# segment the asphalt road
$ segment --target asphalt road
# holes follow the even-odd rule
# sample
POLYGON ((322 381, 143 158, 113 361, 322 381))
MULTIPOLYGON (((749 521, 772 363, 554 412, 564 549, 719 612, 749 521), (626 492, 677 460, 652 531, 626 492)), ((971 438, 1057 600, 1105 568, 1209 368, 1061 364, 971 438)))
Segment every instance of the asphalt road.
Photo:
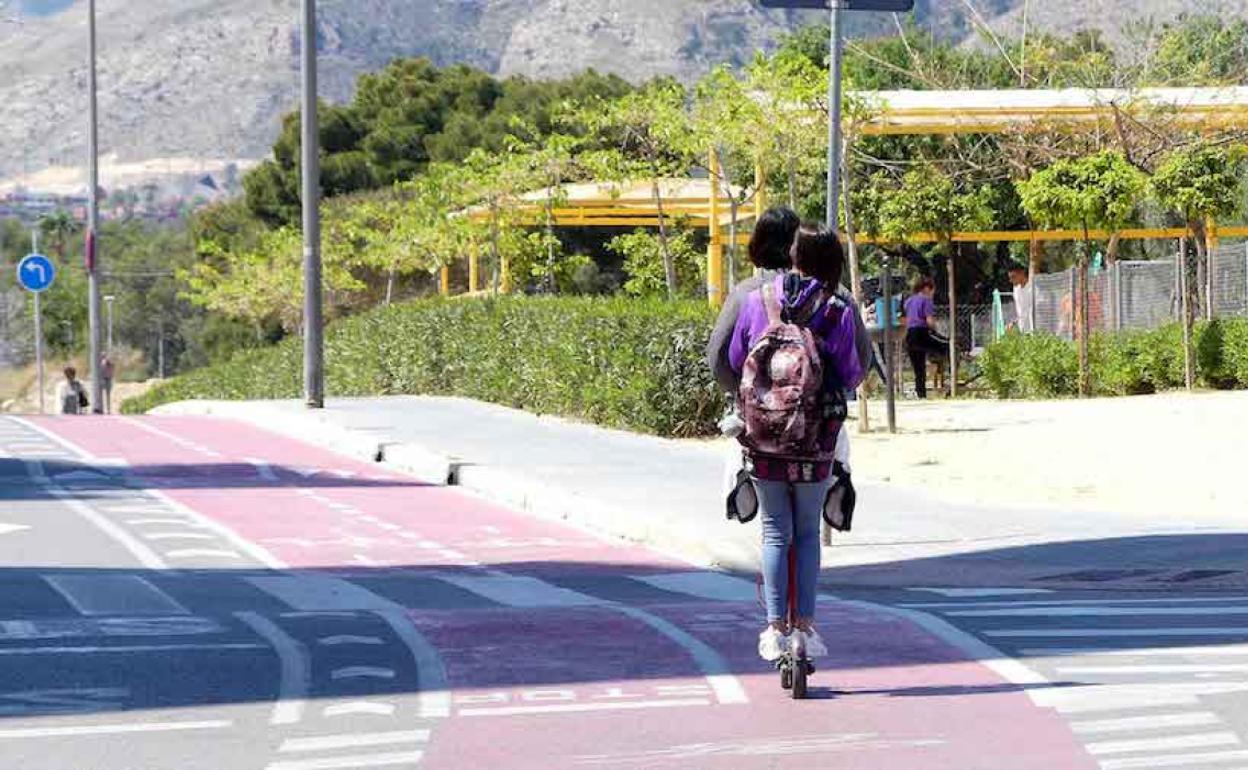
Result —
POLYGON ((210 418, 0 419, 0 749, 6 766, 50 770, 413 768, 770 768, 797 764, 833 768, 1221 768, 1248 766, 1243 697, 1248 688, 1248 599, 1169 584, 1144 594, 1131 590, 935 591, 913 585, 848 588, 822 600, 823 628, 834 649, 815 675, 811 700, 791 702, 753 649, 761 618, 752 577, 701 571, 662 554, 512 512, 451 489, 423 486, 389 471, 243 426, 210 418))

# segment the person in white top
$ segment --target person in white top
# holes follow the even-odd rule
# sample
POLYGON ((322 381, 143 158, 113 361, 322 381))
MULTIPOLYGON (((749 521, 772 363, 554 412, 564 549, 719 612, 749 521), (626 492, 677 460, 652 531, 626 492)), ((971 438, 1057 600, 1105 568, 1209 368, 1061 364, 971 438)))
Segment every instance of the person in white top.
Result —
POLYGON ((1016 318, 1009 326, 1022 333, 1032 333, 1034 329, 1033 309, 1034 303, 1034 288, 1030 283, 1027 269, 1020 265, 1014 264, 1009 269, 1009 278, 1013 288, 1013 298, 1016 318))
POLYGON ((67 366, 64 370, 65 379, 60 382, 57 387, 56 396, 61 414, 80 414, 88 404, 83 384, 76 377, 76 369, 72 366, 67 366))

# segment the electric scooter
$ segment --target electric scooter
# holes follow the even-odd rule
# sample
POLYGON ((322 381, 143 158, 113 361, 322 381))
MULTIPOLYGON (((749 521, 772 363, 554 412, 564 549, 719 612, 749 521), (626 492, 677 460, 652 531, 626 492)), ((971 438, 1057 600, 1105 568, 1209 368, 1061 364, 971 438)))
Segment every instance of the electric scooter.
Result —
MULTIPOLYGON (((815 667, 807 656, 803 645, 799 642, 791 645, 776 662, 780 675, 782 689, 789 690, 793 699, 805 699, 807 692, 808 677, 815 672, 815 667)), ((796 554, 795 545, 791 544, 788 553, 788 576, 787 624, 790 629, 796 629, 798 617, 797 610, 797 596, 796 554)), ((801 639, 797 634, 792 634, 791 638, 801 639)))

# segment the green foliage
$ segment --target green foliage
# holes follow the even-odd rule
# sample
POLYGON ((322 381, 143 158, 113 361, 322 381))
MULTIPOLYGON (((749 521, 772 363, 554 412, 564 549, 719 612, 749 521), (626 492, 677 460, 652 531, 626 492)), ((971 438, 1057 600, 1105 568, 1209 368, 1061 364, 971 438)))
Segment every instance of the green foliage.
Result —
MULTIPOLYGON (((641 297, 655 297, 667 293, 661 242, 654 232, 639 229, 629 234, 617 236, 608 243, 608 249, 623 258, 625 271, 628 276, 623 287, 628 294, 641 297)), ((669 239, 668 244, 677 273, 677 284, 680 288, 682 296, 693 298, 703 294, 704 278, 704 262, 695 245, 694 234, 688 230, 683 230, 669 239)))
POLYGON ((1011 334, 989 346, 980 357, 980 366, 991 389, 1001 398, 1051 398, 1075 393, 1078 379, 1078 356, 1074 346, 1068 341, 1054 336, 1041 334, 1027 335, 1011 334))
POLYGON ((899 186, 889 191, 874 194, 883 202, 880 208, 881 228, 886 235, 903 240, 918 233, 929 232, 936 234, 946 241, 958 230, 976 230, 989 226, 992 220, 992 211, 989 205, 992 191, 985 187, 967 191, 960 190, 955 180, 933 165, 923 164, 906 173, 899 186))
MULTIPOLYGON (((541 413, 559 415, 667 436, 711 435, 723 403, 700 354, 715 318, 702 303, 625 299, 503 297, 460 301, 427 300, 384 308, 331 325, 326 338, 327 386, 332 395, 420 394, 465 396, 541 413)), ((245 352, 222 364, 183 375, 125 403, 124 412, 137 413, 171 401, 191 399, 291 398, 300 392, 301 361, 298 340, 291 339, 271 349, 245 352)))
POLYGON ((1172 151, 1164 158, 1152 175, 1151 188, 1160 203, 1182 215, 1187 222, 1201 224, 1208 217, 1224 217, 1235 212, 1242 200, 1243 180, 1248 151, 1244 145, 1217 145, 1201 142, 1172 151))
POLYGON ((1056 228, 1120 230, 1125 225, 1139 203, 1146 188, 1146 177, 1118 151, 1103 151, 1094 155, 1058 161, 1017 184, 1023 207, 1029 217, 1043 226, 1056 228))
POLYGON ((1248 21, 1209 15, 1191 17, 1167 25, 1162 29, 1155 46, 1155 52, 1142 74, 1143 84, 1166 86, 1208 86, 1240 84, 1248 80, 1248 21))

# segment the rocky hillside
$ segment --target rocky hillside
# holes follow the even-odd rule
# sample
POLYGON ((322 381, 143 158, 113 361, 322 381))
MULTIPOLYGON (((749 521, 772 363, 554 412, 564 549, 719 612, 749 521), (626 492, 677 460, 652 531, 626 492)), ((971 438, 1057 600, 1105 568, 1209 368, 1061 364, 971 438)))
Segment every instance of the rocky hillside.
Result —
MULTIPOLYGON (((552 78, 591 66, 636 80, 662 73, 692 79, 718 61, 740 61, 810 15, 761 11, 748 0, 321 0, 322 95, 332 100, 347 98, 357 75, 400 56, 427 55, 439 63, 466 62, 505 74, 552 78)), ((296 0, 103 0, 99 2, 101 150, 126 161, 163 157, 245 159, 265 156, 283 113, 294 107, 298 92, 298 4, 296 0)), ((85 4, 79 0, 25 0, 29 8, 41 8, 45 15, 26 13, 22 24, 0 23, 0 181, 51 166, 79 165, 85 145, 85 4)), ((1195 0, 1063 0, 1031 4, 1033 19, 1060 28, 1113 19, 1124 25, 1148 18, 1173 16, 1195 0)), ((943 34, 966 35, 964 4, 919 0, 918 19, 943 34)), ((1016 25, 1022 0, 980 0, 976 5, 987 18, 1016 25)), ((1242 13, 1244 0, 1212 0, 1228 13, 1242 13)), ((10 10, 19 5, 15 0, 0 0, 10 10)))

